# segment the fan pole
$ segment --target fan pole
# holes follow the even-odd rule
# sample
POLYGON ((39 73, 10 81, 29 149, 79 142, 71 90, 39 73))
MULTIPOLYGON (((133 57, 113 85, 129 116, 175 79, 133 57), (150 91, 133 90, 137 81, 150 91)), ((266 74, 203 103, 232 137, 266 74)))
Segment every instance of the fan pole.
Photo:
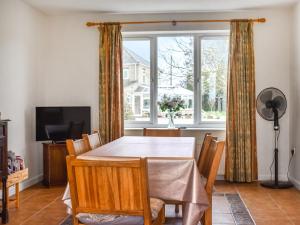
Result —
POLYGON ((275 163, 275 186, 278 186, 279 181, 278 180, 278 172, 279 174, 278 169, 278 147, 276 146, 274 151, 275 163))
POLYGON ((274 127, 275 143, 274 156, 275 166, 274 164, 275 168, 275 186, 278 186, 278 181, 279 183, 278 178, 279 171, 278 164, 278 153, 279 155, 278 148, 278 144, 279 132, 279 128, 280 130, 278 123, 278 114, 277 109, 274 114, 275 114, 274 119, 274 127), (277 123, 276 121, 277 119, 277 123))
POLYGON ((278 146, 279 128, 280 130, 279 126, 277 127, 274 126, 275 138, 275 143, 274 156, 275 176, 275 180, 265 181, 261 182, 261 186, 268 188, 277 189, 282 189, 289 188, 293 187, 293 184, 291 182, 287 181, 279 181, 279 174, 278 157, 279 151, 278 146))

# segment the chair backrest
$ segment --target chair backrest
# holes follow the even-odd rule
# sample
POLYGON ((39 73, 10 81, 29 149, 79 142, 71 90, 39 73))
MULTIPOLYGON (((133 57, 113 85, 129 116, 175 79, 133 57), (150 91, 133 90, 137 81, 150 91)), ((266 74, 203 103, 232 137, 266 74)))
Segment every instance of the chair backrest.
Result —
POLYGON ((206 191, 209 195, 212 194, 213 188, 214 183, 216 178, 219 167, 223 152, 225 143, 225 141, 222 141, 212 140, 209 147, 207 154, 205 158, 205 163, 202 174, 207 180, 206 187, 205 186, 206 191))
POLYGON ((73 156, 67 156, 67 166, 71 197, 73 216, 79 213, 93 213, 100 214, 123 215, 129 215, 144 216, 144 224, 151 224, 151 216, 150 201, 148 191, 147 160, 140 158, 124 160, 119 158, 115 161, 99 160, 81 160, 77 159, 73 156))
POLYGON ((160 129, 154 128, 156 129, 148 128, 144 128, 143 131, 143 135, 145 136, 149 136, 166 137, 180 137, 181 135, 181 130, 180 128, 168 129, 160 129))
POLYGON ((73 155, 76 156, 86 152, 90 150, 87 142, 85 141, 87 140, 81 139, 75 140, 75 141, 71 139, 67 139, 69 140, 66 140, 66 145, 69 155, 73 155))
POLYGON ((210 145, 211 141, 213 140, 213 136, 209 133, 206 133, 204 137, 204 138, 201 148, 200 154, 198 159, 197 164, 199 171, 202 175, 203 171, 203 169, 205 165, 205 162, 206 156, 208 152, 210 145))
POLYGON ((102 144, 101 138, 99 132, 97 132, 97 131, 90 135, 86 134, 81 135, 86 142, 87 143, 90 150, 100 147, 102 144))

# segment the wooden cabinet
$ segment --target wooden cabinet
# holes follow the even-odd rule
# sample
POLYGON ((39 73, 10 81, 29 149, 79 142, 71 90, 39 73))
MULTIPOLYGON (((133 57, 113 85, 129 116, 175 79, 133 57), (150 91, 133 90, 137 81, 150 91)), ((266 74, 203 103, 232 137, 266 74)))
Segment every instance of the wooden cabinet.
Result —
POLYGON ((0 120, 0 173, 2 185, 2 204, 1 215, 2 223, 8 223, 8 218, 7 199, 7 189, 6 189, 8 173, 8 154, 7 141, 8 137, 7 133, 8 129, 8 124, 9 120, 0 120))
POLYGON ((44 172, 44 178, 43 183, 48 186, 61 185, 63 185, 67 183, 67 179, 66 158, 67 154, 66 145, 64 144, 54 144, 44 143, 43 146, 43 150, 44 172))

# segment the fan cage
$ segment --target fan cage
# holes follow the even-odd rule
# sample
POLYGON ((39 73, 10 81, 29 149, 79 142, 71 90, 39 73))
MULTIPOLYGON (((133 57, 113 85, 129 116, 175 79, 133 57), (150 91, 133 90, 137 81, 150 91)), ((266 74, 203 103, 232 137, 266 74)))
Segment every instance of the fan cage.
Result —
MULTIPOLYGON (((272 112, 272 117, 268 117, 264 114, 263 114, 262 110, 267 108, 265 106, 265 105, 266 104, 261 101, 261 96, 267 92, 268 91, 272 91, 272 99, 273 99, 278 96, 284 97, 283 98, 285 102, 285 105, 284 110, 279 111, 278 115, 278 119, 279 119, 285 114, 287 106, 287 101, 285 96, 283 92, 277 88, 271 87, 270 87, 262 90, 257 97, 256 102, 256 108, 259 115, 264 119, 270 121, 274 121, 274 113, 272 112)), ((272 111, 272 109, 268 109, 270 110, 272 111)))

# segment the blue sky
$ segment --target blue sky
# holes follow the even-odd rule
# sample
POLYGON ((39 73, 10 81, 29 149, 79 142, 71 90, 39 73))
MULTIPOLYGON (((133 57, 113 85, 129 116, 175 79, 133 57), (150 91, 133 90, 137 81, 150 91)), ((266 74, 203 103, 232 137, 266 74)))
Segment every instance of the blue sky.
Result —
POLYGON ((148 40, 129 41, 128 41, 126 40, 127 41, 123 41, 123 46, 133 51, 137 54, 150 62, 150 41, 148 40))

